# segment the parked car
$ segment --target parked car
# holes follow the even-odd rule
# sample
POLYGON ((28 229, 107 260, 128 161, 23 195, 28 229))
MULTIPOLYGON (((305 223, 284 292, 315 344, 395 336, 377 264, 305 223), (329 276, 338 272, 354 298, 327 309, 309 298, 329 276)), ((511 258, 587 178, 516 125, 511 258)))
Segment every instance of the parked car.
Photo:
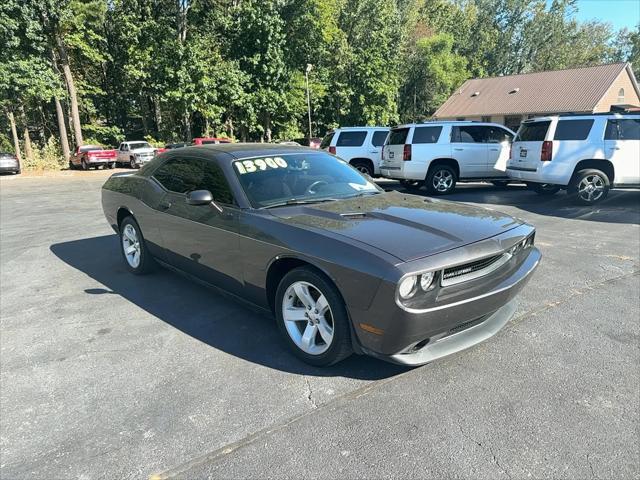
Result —
POLYGON ((562 189, 566 189, 580 202, 587 205, 594 204, 605 199, 610 188, 640 188, 640 113, 608 113, 604 114, 553 116, 535 118, 522 123, 513 144, 512 151, 507 167, 507 173, 511 178, 527 182, 533 190, 541 194, 553 194, 562 189))
POLYGON ((382 147, 389 132, 389 128, 385 127, 344 127, 328 133, 323 139, 319 148, 326 150, 330 153, 336 155, 349 163, 361 172, 373 177, 380 174, 380 156, 382 147))
POLYGON ((534 244, 534 227, 496 211, 396 192, 386 192, 345 162, 325 152, 302 147, 261 144, 232 144, 203 147, 192 147, 164 153, 134 175, 111 177, 102 187, 102 205, 107 221, 119 235, 121 253, 127 269, 136 275, 149 272, 154 263, 165 264, 273 313, 287 343, 296 355, 313 365, 332 365, 355 351, 403 364, 419 365, 461 350, 491 337, 507 323, 515 310, 514 297, 523 288, 541 258, 534 244))
POLYGON ((18 159, 14 154, 6 152, 0 152, 0 173, 6 173, 21 174, 21 168, 20 163, 18 159))
POLYGON ((117 160, 117 154, 115 150, 111 149, 105 149, 99 145, 83 145, 76 148, 71 156, 69 160, 69 168, 72 169, 79 168, 86 170, 93 168, 105 167, 110 169, 115 168, 117 160))
POLYGON ((117 154, 117 163, 130 166, 132 168, 139 168, 153 159, 156 154, 156 149, 147 142, 145 141, 127 141, 120 144, 117 154))
POLYGON ((433 122, 403 125, 392 129, 383 149, 381 168, 381 174, 385 177, 400 180, 405 187, 418 188, 424 185, 429 193, 439 195, 451 193, 455 188, 457 182, 472 181, 491 181, 498 185, 504 185, 508 179, 506 173, 494 168, 502 160, 504 164, 509 154, 510 145, 515 133, 500 124, 463 121, 433 122))
POLYGON ((206 137, 198 137, 193 139, 192 145, 202 145, 213 144, 232 143, 232 140, 228 138, 206 137))

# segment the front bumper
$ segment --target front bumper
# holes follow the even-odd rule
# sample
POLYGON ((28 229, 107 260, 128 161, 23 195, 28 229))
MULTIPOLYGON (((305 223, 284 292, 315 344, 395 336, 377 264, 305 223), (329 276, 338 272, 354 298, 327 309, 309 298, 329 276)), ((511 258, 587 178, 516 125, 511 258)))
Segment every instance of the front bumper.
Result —
POLYGON ((394 285, 385 281, 367 311, 349 310, 361 349, 367 354, 393 362, 409 365, 420 365, 467 348, 492 336, 507 323, 515 308, 514 299, 526 284, 539 263, 541 255, 537 248, 531 246, 494 273, 441 290, 438 301, 426 308, 405 310, 394 304, 393 308, 389 308, 389 302, 395 292, 394 285))
POLYGON ((20 170, 20 166, 16 164, 12 164, 14 165, 0 165, 0 172, 4 173, 7 172, 19 172, 20 170))

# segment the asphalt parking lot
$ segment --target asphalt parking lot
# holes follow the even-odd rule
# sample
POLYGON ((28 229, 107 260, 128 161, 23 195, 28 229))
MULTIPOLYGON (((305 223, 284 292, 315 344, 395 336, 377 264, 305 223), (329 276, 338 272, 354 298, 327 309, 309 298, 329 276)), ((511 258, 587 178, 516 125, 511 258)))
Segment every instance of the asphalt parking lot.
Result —
MULTIPOLYGON (((139 278, 127 273, 117 250, 117 238, 101 216, 100 187, 108 172, 89 172, 82 175, 47 178, 0 177, 0 417, 1 477, 9 479, 218 478, 638 478, 640 471, 640 191, 612 192, 605 202, 593 208, 572 205, 563 194, 546 199, 516 186, 501 189, 486 185, 464 185, 448 199, 481 205, 519 216, 538 227, 536 241, 544 256, 541 266, 520 297, 520 306, 513 321, 490 341, 419 369, 407 369, 364 357, 354 357, 334 367, 321 370, 304 365, 286 351, 271 319, 165 270, 139 278)), ((385 187, 398 188, 394 182, 383 182, 385 187)))

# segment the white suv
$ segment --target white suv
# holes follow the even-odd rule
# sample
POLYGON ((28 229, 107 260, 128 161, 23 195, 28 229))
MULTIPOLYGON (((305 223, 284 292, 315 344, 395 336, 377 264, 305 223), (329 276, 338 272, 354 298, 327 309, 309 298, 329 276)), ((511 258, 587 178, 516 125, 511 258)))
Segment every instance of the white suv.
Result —
POLYGON ((320 145, 320 148, 328 151, 346 161, 360 171, 373 177, 379 175, 380 153, 390 129, 386 127, 348 127, 346 128, 340 128, 328 133, 323 139, 320 145))
POLYGON ((453 191, 457 181, 467 181, 488 180, 503 186, 508 180, 504 170, 514 132, 499 124, 464 121, 450 121, 403 125, 392 129, 383 149, 380 171, 382 176, 400 180, 404 186, 418 188, 424 184, 431 194, 446 194, 453 191))
POLYGON ((510 178, 527 182, 531 188, 541 194, 552 194, 565 187, 582 204, 593 204, 605 199, 610 188, 640 188, 640 113, 608 113, 585 115, 564 115, 535 118, 522 123, 513 144, 511 156, 507 164, 507 172, 510 178))

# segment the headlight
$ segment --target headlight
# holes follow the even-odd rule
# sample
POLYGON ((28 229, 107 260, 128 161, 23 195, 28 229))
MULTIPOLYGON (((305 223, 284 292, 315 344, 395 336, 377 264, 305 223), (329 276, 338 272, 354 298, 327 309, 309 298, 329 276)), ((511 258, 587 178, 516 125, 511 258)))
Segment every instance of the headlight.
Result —
POLYGON ((435 276, 435 272, 428 272, 420 275, 420 286, 422 290, 426 292, 427 291, 431 288, 435 276))
POLYGON ((402 280, 399 285, 398 289, 398 293, 401 299, 408 299, 412 297, 416 292, 417 276, 411 275, 402 280))

